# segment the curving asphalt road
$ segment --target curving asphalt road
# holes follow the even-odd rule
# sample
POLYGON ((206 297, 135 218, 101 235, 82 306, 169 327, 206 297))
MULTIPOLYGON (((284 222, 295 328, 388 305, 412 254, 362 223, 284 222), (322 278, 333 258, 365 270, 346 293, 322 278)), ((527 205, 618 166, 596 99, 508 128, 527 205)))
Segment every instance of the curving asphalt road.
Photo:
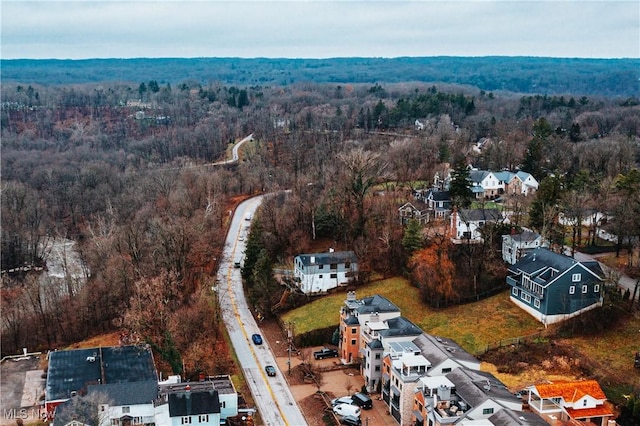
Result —
POLYGON ((239 268, 235 267, 236 262, 242 262, 245 245, 245 237, 248 232, 251 220, 246 217, 252 218, 256 209, 263 200, 263 195, 245 201, 237 207, 229 229, 217 277, 217 283, 213 290, 217 292, 222 310, 222 315, 234 348, 264 425, 279 426, 284 425, 301 426, 307 423, 294 398, 283 375, 278 366, 266 340, 260 345, 253 344, 250 335, 261 332, 245 300, 239 268), (273 365, 276 369, 276 377, 266 376, 265 365, 273 365))

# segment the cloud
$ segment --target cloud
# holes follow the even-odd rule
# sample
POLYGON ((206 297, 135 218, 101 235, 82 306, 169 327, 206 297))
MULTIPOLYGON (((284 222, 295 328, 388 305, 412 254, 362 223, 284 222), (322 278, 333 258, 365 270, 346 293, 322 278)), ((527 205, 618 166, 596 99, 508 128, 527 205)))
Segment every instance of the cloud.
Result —
POLYGON ((640 6, 634 1, 398 1, 102 1, 2 1, 2 58, 173 57, 218 56, 247 57, 274 57, 423 56, 445 55, 456 56, 519 55, 573 57, 640 57, 640 6))

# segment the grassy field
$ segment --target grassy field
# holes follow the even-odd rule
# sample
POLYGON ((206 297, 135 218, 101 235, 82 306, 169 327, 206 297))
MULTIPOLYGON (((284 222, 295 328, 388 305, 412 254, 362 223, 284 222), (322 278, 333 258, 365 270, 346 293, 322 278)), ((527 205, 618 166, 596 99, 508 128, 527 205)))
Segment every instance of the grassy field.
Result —
MULTIPOLYGON (((375 282, 357 289, 357 299, 377 294, 387 298, 399 307, 403 316, 409 319, 427 333, 453 339, 471 353, 481 352, 489 345, 501 340, 533 334, 542 330, 542 325, 510 302, 508 291, 476 303, 436 310, 423 304, 420 299, 418 289, 410 285, 405 279, 393 278, 375 282)), ((303 333, 315 329, 339 325, 339 311, 346 298, 346 292, 324 296, 308 305, 286 313, 282 319, 286 322, 293 322, 297 333, 303 333)))
MULTIPOLYGON (((386 297, 400 308, 403 316, 409 319, 427 333, 452 339, 472 354, 482 353, 488 346, 494 346, 496 342, 534 334, 545 330, 543 326, 509 301, 509 291, 475 303, 436 310, 421 303, 417 289, 400 277, 374 282, 358 289, 356 295, 358 299, 376 294, 386 297)), ((567 345, 575 351, 574 358, 589 364, 611 400, 620 401, 624 392, 628 393, 632 387, 640 387, 640 372, 633 367, 633 354, 640 349, 640 314, 630 316, 617 326, 611 327, 599 335, 572 337, 553 337, 549 340, 567 345)), ((294 322, 297 334, 319 328, 338 326, 340 309, 346 298, 345 292, 324 296, 310 304, 289 312, 283 316, 283 320, 294 322)), ((492 372, 508 386, 516 388, 543 380, 580 379, 559 371, 557 375, 540 367, 533 367, 516 375, 498 374, 494 365, 483 363, 483 369, 492 372)))

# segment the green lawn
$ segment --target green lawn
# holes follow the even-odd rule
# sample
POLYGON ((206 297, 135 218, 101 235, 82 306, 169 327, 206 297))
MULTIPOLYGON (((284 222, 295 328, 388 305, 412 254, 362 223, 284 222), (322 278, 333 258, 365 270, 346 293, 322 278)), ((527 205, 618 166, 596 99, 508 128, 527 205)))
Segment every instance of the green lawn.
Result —
MULTIPOLYGON (((476 303, 436 310, 422 303, 417 288, 411 286, 407 280, 400 278, 393 278, 372 283, 358 289, 356 295, 357 299, 377 294, 384 296, 399 307, 403 316, 411 320, 424 331, 430 334, 453 339, 469 352, 477 353, 496 341, 533 334, 541 330, 543 326, 509 301, 509 295, 507 291, 485 300, 476 303)), ((323 297, 309 304, 285 314, 281 320, 288 322, 294 322, 296 333, 304 333, 315 329, 339 325, 339 311, 347 297, 345 292, 323 297)))

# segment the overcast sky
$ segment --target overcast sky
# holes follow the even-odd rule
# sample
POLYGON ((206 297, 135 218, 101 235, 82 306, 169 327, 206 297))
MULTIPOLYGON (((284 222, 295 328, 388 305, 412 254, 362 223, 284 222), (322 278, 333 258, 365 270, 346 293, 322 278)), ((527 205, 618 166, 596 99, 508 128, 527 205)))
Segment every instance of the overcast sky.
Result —
POLYGON ((423 0, 419 1, 213 1, 114 1, 106 0, 61 2, 57 1, 1 0, 1 58, 72 58, 191 57, 284 57, 289 58, 447 56, 536 56, 602 58, 640 58, 640 1, 556 1, 423 0))

